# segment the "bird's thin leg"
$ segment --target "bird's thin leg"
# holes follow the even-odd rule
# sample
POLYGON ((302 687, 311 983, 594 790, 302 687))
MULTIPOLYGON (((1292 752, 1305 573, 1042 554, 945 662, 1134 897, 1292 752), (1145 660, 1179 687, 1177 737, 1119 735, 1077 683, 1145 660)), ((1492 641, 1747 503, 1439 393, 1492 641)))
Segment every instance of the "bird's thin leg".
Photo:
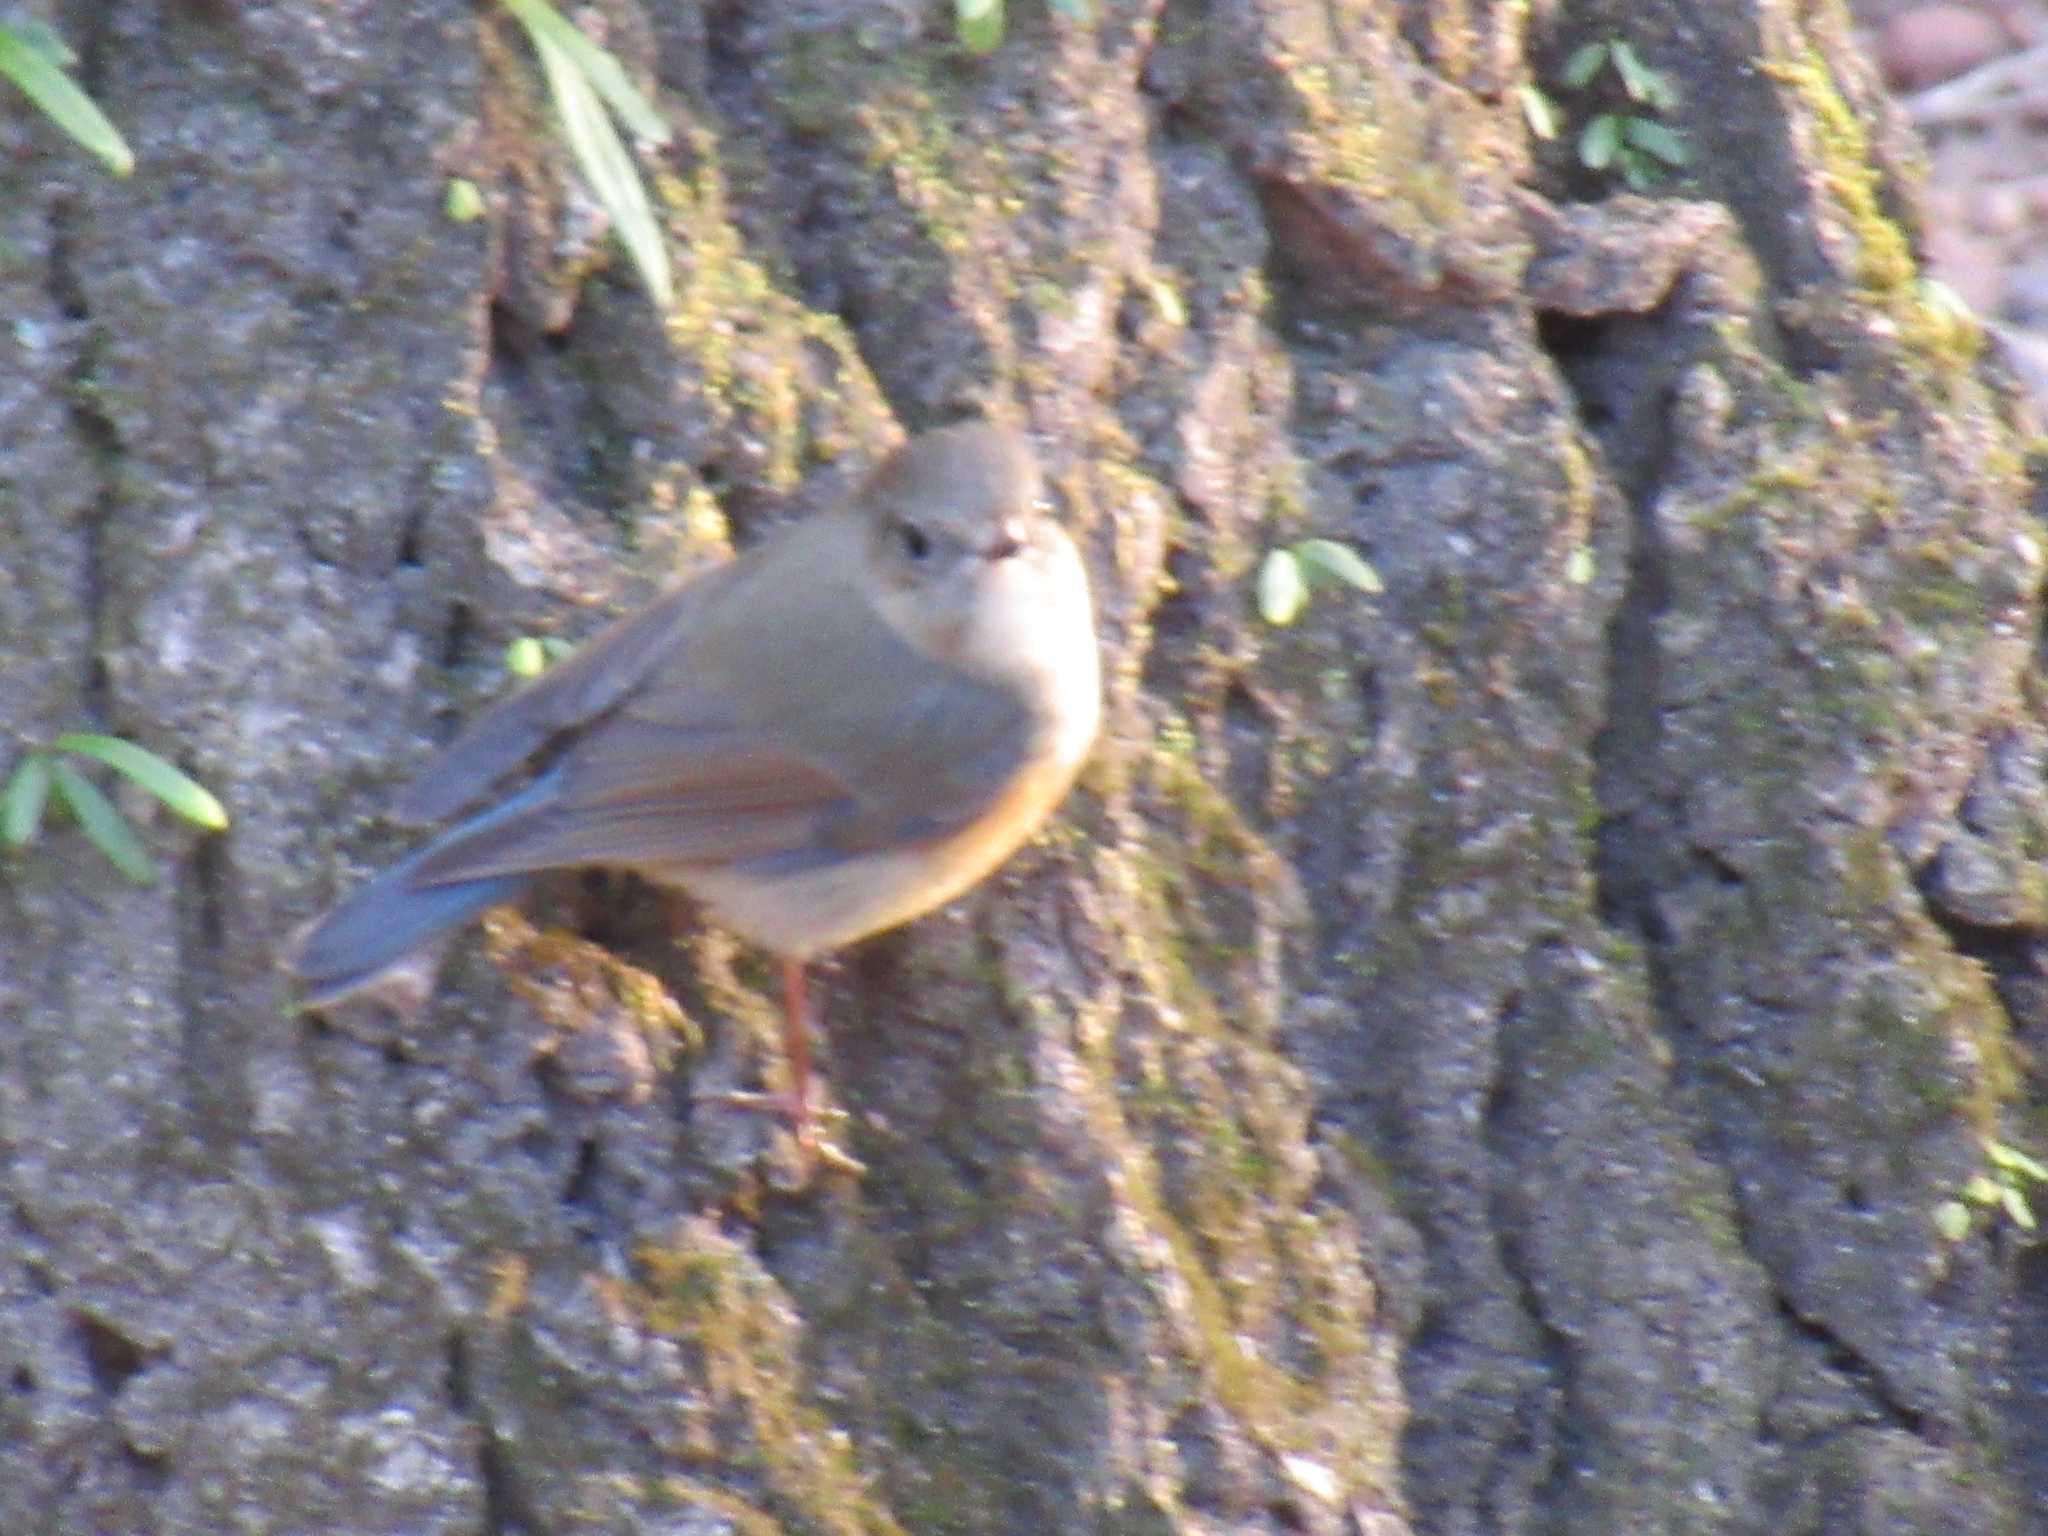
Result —
POLYGON ((783 973, 784 1007, 783 1042, 790 1072, 791 1122, 798 1145, 807 1155, 815 1149, 815 1129, 813 1125, 810 1088, 811 1070, 809 1031, 809 1012, 804 964, 801 960, 785 959, 781 962, 783 973))
MULTIPOLYGON (((781 960, 784 998, 783 1046, 788 1065, 789 1085, 785 1091, 768 1093, 732 1091, 706 1095, 707 1099, 732 1107, 769 1112, 782 1116, 792 1129, 801 1163, 807 1170, 820 1161, 840 1171, 857 1175, 866 1171, 860 1162, 817 1133, 818 1112, 812 1100, 812 1066, 809 1033, 810 1013, 805 967, 800 961, 781 960)), ((836 1119, 840 1111, 827 1111, 836 1119)))

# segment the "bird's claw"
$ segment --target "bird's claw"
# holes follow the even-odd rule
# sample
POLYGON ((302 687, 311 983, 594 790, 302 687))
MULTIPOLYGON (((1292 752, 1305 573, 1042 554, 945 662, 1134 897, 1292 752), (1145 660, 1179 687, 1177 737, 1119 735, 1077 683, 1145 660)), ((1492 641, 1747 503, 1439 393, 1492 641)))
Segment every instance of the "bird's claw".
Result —
POLYGON ((818 1122, 842 1123, 850 1118, 849 1112, 840 1107, 807 1102, 786 1091, 725 1090, 697 1095, 697 1102, 777 1115, 787 1122, 796 1142, 799 1158, 806 1171, 819 1162, 832 1170, 858 1176, 867 1173, 867 1166, 830 1140, 817 1135, 818 1122))

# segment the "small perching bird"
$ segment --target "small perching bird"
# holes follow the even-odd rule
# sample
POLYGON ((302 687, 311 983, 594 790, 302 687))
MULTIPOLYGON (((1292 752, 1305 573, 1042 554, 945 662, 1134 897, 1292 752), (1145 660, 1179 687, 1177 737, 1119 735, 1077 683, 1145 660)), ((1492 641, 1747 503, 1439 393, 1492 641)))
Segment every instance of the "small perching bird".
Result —
POLYGON ((308 1006, 324 1006, 377 983, 410 955, 493 905, 515 899, 541 871, 582 864, 622 868, 693 894, 727 927, 782 959, 791 1118, 806 1154, 813 1144, 803 963, 816 955, 929 912, 991 873, 1045 818, 1070 787, 1100 725, 1099 655, 1085 570, 1071 538, 1049 517, 1038 467, 1019 435, 988 423, 930 431, 895 450, 839 507, 792 526, 609 626, 563 663, 482 713, 399 799, 400 820, 437 823, 494 794, 500 796, 346 898, 300 937, 289 960, 308 1006), (504 782, 539 763, 538 775, 507 793, 504 782))

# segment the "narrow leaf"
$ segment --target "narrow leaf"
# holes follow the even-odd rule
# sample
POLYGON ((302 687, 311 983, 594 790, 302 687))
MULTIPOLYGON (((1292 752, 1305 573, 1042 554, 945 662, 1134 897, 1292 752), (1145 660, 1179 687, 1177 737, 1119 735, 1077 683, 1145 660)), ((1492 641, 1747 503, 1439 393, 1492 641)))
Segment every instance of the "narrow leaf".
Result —
POLYGON ((503 4, 523 23, 539 52, 544 37, 562 53, 634 135, 660 146, 669 143, 672 136, 669 126, 652 104, 634 87, 617 58, 597 44, 545 0, 503 0, 503 4))
POLYGON ((2048 1166, 2016 1148, 2000 1142, 1989 1142, 1986 1147, 1987 1154, 1992 1162, 1999 1166, 2022 1173, 2036 1181, 2048 1183, 2048 1166))
POLYGON ((79 61, 79 55, 52 26, 39 20, 19 18, 0 27, 0 33, 10 34, 23 44, 41 53, 60 69, 72 69, 79 61))
POLYGON ((130 879, 143 886, 154 883, 156 870, 129 825, 103 793, 67 763, 57 759, 51 764, 56 792, 91 843, 130 879))
POLYGON ((1523 82, 1517 89, 1517 98, 1530 131, 1538 139, 1547 141, 1555 138, 1559 130, 1559 123, 1555 107, 1548 96, 1531 83, 1523 82))
POLYGON ((1374 568, 1349 546, 1333 540, 1319 538, 1302 541, 1293 548, 1310 578, 1320 575, 1370 594, 1384 593, 1384 583, 1374 568))
POLYGON ((51 781, 51 763, 46 755, 40 752, 27 754, 17 767, 0 798, 0 840, 15 848, 26 847, 38 835, 51 781))
POLYGON ((194 780, 162 758, 124 739, 98 734, 67 734, 56 739, 52 748, 93 758, 115 769, 184 818, 207 830, 224 830, 229 824, 229 817, 218 799, 194 780))
POLYGON ((1690 162, 1690 150, 1682 136, 1666 124, 1649 118, 1631 117, 1625 120, 1624 129, 1629 141, 1640 149, 1672 166, 1684 166, 1690 162))
POLYGON ((1299 560, 1291 550, 1277 549, 1268 554, 1261 567, 1257 581, 1257 601, 1260 614, 1267 622, 1277 626, 1290 625, 1299 616, 1307 601, 1308 589, 1299 560))
POLYGON ((1600 70, 1608 57, 1609 47, 1605 41, 1596 41, 1581 46, 1567 59, 1562 76, 1563 84, 1572 89, 1584 88, 1600 70))
POLYGON ((1604 170, 1611 164, 1621 143, 1620 121, 1614 114, 1602 114, 1590 122, 1580 139, 1579 157, 1583 165, 1594 170, 1604 170))
POLYGON ((1616 72, 1629 96, 1637 101, 1647 101, 1654 86, 1649 83, 1653 73, 1643 65, 1631 44, 1617 39, 1610 45, 1610 53, 1616 72))
POLYGON ((1143 280, 1154 310, 1165 323, 1176 328, 1184 327, 1189 320, 1184 302, 1168 280, 1155 272, 1143 280))
POLYGON ((38 45, 24 40, 11 28, 0 28, 0 75, 12 80, 57 126, 106 163, 116 176, 126 176, 134 170, 134 154, 116 128, 38 45))
POLYGON ((1966 1182, 1961 1191, 1963 1198, 1977 1204, 1986 1205, 1998 1203, 2001 1197, 2003 1187, 1987 1175, 1980 1173, 1974 1175, 1966 1182))
POLYGON ((592 190, 613 221, 615 230, 659 308, 672 307, 673 291, 666 251, 637 168, 590 85, 571 56, 543 32, 532 34, 568 142, 592 190))
POLYGON ((2006 1188, 2002 1195, 2003 1208, 2012 1221, 2022 1229, 2030 1231, 2035 1230, 2038 1224, 2029 1204, 2023 1195, 2016 1189, 2006 1188))

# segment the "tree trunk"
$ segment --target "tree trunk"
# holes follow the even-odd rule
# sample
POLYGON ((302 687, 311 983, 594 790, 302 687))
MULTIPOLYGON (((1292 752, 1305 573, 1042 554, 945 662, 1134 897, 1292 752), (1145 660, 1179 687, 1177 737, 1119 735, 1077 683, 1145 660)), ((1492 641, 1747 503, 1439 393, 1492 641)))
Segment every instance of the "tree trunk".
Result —
POLYGON ((472 0, 106 2, 51 12, 140 162, 116 182, 12 96, 0 129, 0 768, 68 729, 113 731, 186 766, 230 806, 233 828, 205 837, 125 799, 168 878, 136 887, 55 821, 0 870, 0 1530, 51 1533, 1464 1533, 2048 1532, 2048 1264, 1997 1195, 2031 1182, 1991 1149, 2040 1147, 2028 1042, 2048 1027, 2048 809, 2038 650, 2042 481, 1976 330, 1918 278, 1909 145, 1829 4, 1299 0, 1011 0, 1004 45, 969 57, 941 0, 604 0, 583 14, 678 124, 656 184, 680 291, 660 320, 581 191, 517 24, 472 0), (830 496, 893 436, 986 408, 1029 423, 1095 577, 1109 680, 1105 743, 1052 829, 955 909, 851 952, 823 975, 824 1071, 865 1174, 801 1178, 774 1124, 706 1099, 776 1075, 770 965, 633 881, 566 878, 462 942, 419 1016, 294 1016, 273 957, 295 927, 409 841, 379 811, 455 725, 501 688, 513 636, 588 633, 604 615, 830 496), (1254 578, 1266 552, 1313 536, 1367 555, 1385 592, 1317 591, 1292 627, 1259 619, 1254 578), (1634 196, 1579 138, 1601 112, 1675 128, 1689 163, 1634 196), (1677 88, 1669 108, 1629 100, 1614 69, 1566 84, 1573 52, 1615 38, 1677 88), (453 177, 483 189, 486 219, 447 216, 453 177), (1533 136, 1528 86, 1547 92, 1563 132, 1533 136))

